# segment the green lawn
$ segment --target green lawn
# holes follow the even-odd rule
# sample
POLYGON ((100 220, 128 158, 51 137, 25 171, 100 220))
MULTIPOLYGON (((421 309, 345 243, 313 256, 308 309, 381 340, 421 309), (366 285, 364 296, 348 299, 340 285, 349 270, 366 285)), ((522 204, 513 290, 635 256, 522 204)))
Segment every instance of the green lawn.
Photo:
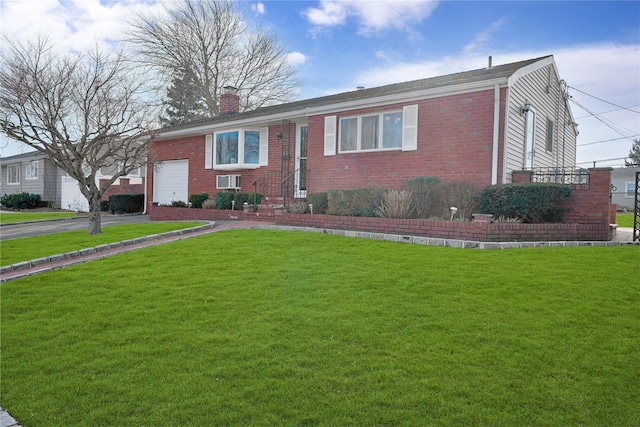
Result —
POLYGON ((329 235, 259 230, 233 230, 192 238, 2 284, 2 347, 0 404, 26 426, 112 425, 117 426, 313 425, 420 426, 640 426, 640 279, 635 273, 640 262, 639 247, 534 248, 498 251, 465 250, 356 239, 329 235))
POLYGON ((71 212, 8 212, 0 211, 0 223, 4 224, 20 222, 25 222, 47 220, 78 217, 78 214, 71 212))
POLYGON ((204 222, 153 222, 141 224, 129 224, 103 227, 103 233, 96 235, 88 235, 86 229, 53 234, 2 241, 0 245, 1 252, 0 257, 0 265, 3 266, 57 254, 93 247, 104 244, 113 243, 130 239, 192 227, 204 224, 204 222))
POLYGON ((624 227, 633 228, 634 214, 632 213, 628 213, 624 214, 617 214, 616 217, 616 223, 617 223, 619 227, 624 227))

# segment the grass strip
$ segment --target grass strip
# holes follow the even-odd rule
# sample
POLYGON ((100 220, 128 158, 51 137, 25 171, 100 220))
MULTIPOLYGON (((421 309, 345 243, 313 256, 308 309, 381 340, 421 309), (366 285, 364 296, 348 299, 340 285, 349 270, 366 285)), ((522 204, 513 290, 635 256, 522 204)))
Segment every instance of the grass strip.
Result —
POLYGON ((640 381, 640 280, 631 274, 640 263, 640 251, 635 247, 534 248, 504 251, 476 251, 365 240, 328 235, 260 230, 235 230, 192 238, 2 284, 2 378, 0 404, 27 426, 108 425, 327 425, 492 425, 579 426, 640 425, 640 381))
POLYGON ((632 213, 626 213, 624 214, 617 214, 616 217, 616 223, 617 223, 619 227, 633 228, 634 214, 632 213))
POLYGON ((71 212, 10 212, 0 211, 0 224, 5 224, 22 222, 26 222, 47 220, 69 218, 74 218, 79 216, 75 213, 71 212))
POLYGON ((163 233, 204 224, 203 222, 153 222, 141 224, 128 224, 103 227, 103 233, 96 235, 88 235, 86 229, 31 237, 7 240, 1 243, 0 265, 4 266, 16 263, 68 252, 126 240, 144 236, 163 233))

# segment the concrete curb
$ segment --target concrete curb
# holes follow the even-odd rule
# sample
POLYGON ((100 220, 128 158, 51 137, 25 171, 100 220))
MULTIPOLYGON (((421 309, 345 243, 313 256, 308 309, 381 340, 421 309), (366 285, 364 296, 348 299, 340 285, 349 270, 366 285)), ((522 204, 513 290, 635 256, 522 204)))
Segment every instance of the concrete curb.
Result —
POLYGON ((640 246, 640 242, 624 241, 549 241, 527 242, 486 242, 463 240, 425 237, 417 236, 353 231, 334 229, 327 229, 308 227, 269 225, 270 226, 252 227, 251 228, 263 228, 274 230, 299 231, 326 234, 386 241, 425 245, 469 249, 482 249, 486 250, 527 248, 538 247, 565 247, 588 246, 640 246))
POLYGON ((103 258, 144 247, 203 234, 213 229, 217 223, 211 222, 204 225, 158 234, 151 235, 109 244, 105 244, 92 247, 36 259, 0 267, 0 283, 57 269, 67 266, 103 258))

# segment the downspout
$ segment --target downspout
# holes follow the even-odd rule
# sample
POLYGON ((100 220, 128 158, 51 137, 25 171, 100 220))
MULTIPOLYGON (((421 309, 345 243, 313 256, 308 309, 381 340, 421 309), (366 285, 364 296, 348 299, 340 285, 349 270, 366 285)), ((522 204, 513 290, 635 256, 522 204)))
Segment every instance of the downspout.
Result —
POLYGON ((494 87, 494 112, 493 135, 492 169, 491 178, 491 184, 493 185, 497 184, 498 165, 499 143, 499 130, 500 108, 500 86, 496 84, 494 87))
POLYGON ((147 213, 148 193, 148 182, 149 184, 148 177, 148 165, 145 165, 144 182, 144 209, 142 213, 142 215, 148 214, 147 213))

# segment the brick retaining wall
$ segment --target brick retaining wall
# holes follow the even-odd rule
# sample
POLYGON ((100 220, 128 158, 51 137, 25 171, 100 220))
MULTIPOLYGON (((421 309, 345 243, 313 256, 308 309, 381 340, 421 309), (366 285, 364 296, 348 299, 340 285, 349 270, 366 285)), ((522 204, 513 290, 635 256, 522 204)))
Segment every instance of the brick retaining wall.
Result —
POLYGON ((257 213, 245 213, 241 211, 179 208, 164 206, 150 205, 148 210, 151 220, 161 221, 174 220, 248 220, 271 221, 279 225, 359 231, 366 232, 420 236, 449 239, 470 240, 483 242, 568 241, 606 241, 612 239, 608 223, 592 224, 567 223, 535 224, 500 223, 500 224, 409 219, 370 218, 326 215, 302 215, 285 213, 273 215, 260 215, 259 208, 257 213))

